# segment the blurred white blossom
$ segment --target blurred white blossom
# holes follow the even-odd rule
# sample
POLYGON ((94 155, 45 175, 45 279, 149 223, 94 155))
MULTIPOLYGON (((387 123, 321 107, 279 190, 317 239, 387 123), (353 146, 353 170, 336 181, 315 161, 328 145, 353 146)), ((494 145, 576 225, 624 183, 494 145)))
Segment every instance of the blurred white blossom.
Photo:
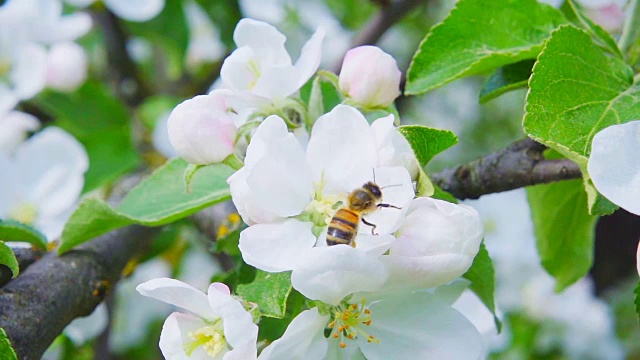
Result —
POLYGON ((192 1, 185 1, 183 5, 187 22, 189 28, 190 38, 186 56, 186 62, 189 67, 194 68, 201 64, 213 62, 221 58, 224 53, 224 47, 220 39, 219 31, 208 15, 196 2, 192 1))
MULTIPOLYGON (((624 359, 624 353, 621 343, 616 339, 613 328, 614 320, 611 311, 605 302, 595 297, 590 278, 584 278, 560 293, 554 292, 555 280, 542 269, 536 248, 530 211, 526 199, 525 191, 521 189, 499 194, 486 195, 475 201, 469 201, 481 214, 486 227, 485 243, 493 261, 496 273, 496 302, 500 313, 519 313, 540 324, 536 340, 536 348, 549 351, 556 347, 571 359, 624 359)), ((472 304, 460 304, 455 307, 474 320, 477 327, 483 333, 490 350, 503 350, 512 336, 506 323, 502 334, 496 335, 492 317, 477 315, 484 310, 474 310, 472 304)), ((485 307, 478 300, 475 307, 485 307)))
POLYGON ((27 137, 28 133, 39 129, 40 123, 38 119, 32 115, 19 111, 9 110, 8 112, 0 111, 0 153, 11 154, 22 141, 27 137))
POLYGON ((88 157, 82 145, 74 138, 60 128, 49 127, 20 144, 13 155, 0 154, 0 167, 4 175, 0 178, 0 219, 14 219, 33 226, 45 234, 50 241, 56 239, 61 233, 64 225, 79 199, 84 183, 84 174, 88 167, 88 157))
POLYGON ((54 45, 49 49, 47 63, 47 74, 46 85, 56 90, 66 92, 70 92, 74 91, 86 81, 88 69, 88 57, 84 49, 79 45, 73 42, 61 42, 54 45))

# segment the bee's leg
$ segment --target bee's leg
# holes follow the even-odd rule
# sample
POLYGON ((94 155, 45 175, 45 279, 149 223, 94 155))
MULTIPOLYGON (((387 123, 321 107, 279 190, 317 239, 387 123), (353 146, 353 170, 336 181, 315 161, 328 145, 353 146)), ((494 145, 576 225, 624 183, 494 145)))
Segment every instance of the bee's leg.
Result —
POLYGON ((363 218, 362 217, 362 221, 363 223, 372 227, 371 231, 372 235, 377 235, 379 234, 375 232, 375 230, 377 226, 375 224, 371 223, 370 223, 363 218))
POLYGON ((377 203, 377 207, 391 208, 398 209, 403 209, 401 208, 393 205, 382 203, 378 204, 377 203))

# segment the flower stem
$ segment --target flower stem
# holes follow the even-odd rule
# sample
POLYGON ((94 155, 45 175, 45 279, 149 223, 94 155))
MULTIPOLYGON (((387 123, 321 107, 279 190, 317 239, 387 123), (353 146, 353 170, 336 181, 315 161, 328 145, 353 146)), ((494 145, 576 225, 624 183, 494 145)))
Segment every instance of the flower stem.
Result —
POLYGON ((240 160, 239 160, 235 154, 232 154, 228 156, 228 157, 224 159, 222 163, 223 163, 235 170, 238 170, 244 166, 244 163, 240 160))

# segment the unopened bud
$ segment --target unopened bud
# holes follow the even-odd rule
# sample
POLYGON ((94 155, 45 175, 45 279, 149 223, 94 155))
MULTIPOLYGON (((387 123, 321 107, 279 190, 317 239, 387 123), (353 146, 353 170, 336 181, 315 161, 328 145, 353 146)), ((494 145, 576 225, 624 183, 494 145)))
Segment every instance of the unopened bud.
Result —
POLYGON ((367 108, 386 107, 392 104, 395 99, 401 94, 399 89, 401 77, 401 73, 394 58, 377 47, 373 46, 361 46, 350 50, 346 53, 339 77, 339 84, 341 91, 357 104, 367 108))
POLYGON ((220 162, 233 153, 237 129, 232 120, 221 105, 221 100, 215 95, 201 95, 185 101, 178 105, 171 114, 168 121, 168 133, 170 142, 180 156, 192 164, 203 165, 220 162))

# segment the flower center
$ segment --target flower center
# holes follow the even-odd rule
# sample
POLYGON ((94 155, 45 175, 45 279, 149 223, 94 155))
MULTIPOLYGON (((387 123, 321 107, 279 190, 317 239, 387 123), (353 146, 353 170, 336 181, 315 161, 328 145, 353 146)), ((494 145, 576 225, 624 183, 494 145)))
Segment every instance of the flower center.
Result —
POLYGON ((365 337, 368 342, 380 343, 380 340, 367 333, 366 328, 371 325, 372 321, 371 316, 371 312, 366 305, 364 298, 360 304, 342 304, 334 308, 334 312, 333 321, 328 326, 331 330, 330 336, 335 339, 340 339, 340 347, 344 349, 347 345, 346 340, 354 340, 361 336, 365 337))
POLYGON ((32 225, 34 223, 37 216, 37 207, 32 203, 26 202, 22 202, 12 208, 9 213, 9 218, 23 223, 28 225, 32 225))
POLYGON ((261 73, 259 65, 255 60, 254 58, 250 58, 247 64, 247 69, 252 76, 253 74, 253 79, 248 86, 249 90, 252 90, 261 76, 261 73))
POLYGON ((222 319, 218 319, 211 324, 200 328, 187 334, 193 341, 185 344, 185 352, 189 357, 198 347, 202 347, 207 354, 211 357, 215 357, 222 352, 226 352, 229 348, 225 338, 222 323, 222 319))
POLYGON ((342 204, 341 200, 335 197, 319 198, 317 197, 311 201, 307 207, 298 217, 302 221, 308 221, 313 224, 312 231, 316 238, 326 228, 336 211, 342 204))

